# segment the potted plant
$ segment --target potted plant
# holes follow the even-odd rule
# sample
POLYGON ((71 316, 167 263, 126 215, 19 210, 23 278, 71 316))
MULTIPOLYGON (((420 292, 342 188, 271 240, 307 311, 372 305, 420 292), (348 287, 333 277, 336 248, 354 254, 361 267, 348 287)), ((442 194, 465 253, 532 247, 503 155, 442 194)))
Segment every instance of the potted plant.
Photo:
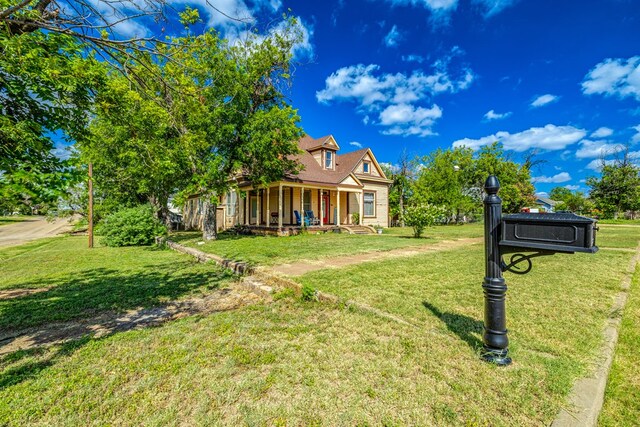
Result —
POLYGON ((377 234, 381 235, 383 231, 383 227, 381 225, 377 224, 372 227, 376 230, 377 234))

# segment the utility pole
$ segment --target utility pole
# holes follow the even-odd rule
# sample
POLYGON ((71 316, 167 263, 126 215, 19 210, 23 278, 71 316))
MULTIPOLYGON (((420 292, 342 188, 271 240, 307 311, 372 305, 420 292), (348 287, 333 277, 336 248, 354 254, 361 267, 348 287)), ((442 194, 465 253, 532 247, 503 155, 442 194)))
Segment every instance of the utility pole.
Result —
POLYGON ((88 205, 88 237, 89 235, 88 245, 89 249, 94 247, 93 236, 93 184, 92 180, 93 174, 93 167, 92 163, 89 163, 88 170, 88 177, 89 175, 88 184, 88 194, 89 198, 88 205))

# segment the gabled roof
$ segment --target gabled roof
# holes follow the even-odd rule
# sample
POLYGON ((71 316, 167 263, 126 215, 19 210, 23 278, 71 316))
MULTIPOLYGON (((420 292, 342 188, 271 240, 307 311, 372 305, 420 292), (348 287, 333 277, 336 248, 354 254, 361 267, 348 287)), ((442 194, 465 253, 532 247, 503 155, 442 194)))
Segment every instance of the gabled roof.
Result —
POLYGON ((340 148, 335 140, 332 135, 327 135, 317 139, 312 138, 308 135, 304 135, 299 141, 300 148, 307 151, 311 151, 328 146, 331 146, 332 149, 339 150, 340 148), (332 146, 335 145, 335 147, 332 146))
POLYGON ((548 205, 553 206, 557 205, 560 202, 544 197, 536 196, 536 200, 548 205))
POLYGON ((360 177, 355 175, 354 171, 362 159, 369 153, 373 159, 374 157, 370 149, 366 148, 340 155, 336 154, 335 159, 335 170, 327 170, 322 167, 310 152, 327 144, 338 147, 337 143, 331 135, 316 139, 314 139, 305 134, 299 141, 299 145, 303 152, 292 158, 303 165, 303 169, 296 175, 289 176, 288 179, 292 181, 321 183, 333 185, 339 185, 350 176, 361 186, 360 177))

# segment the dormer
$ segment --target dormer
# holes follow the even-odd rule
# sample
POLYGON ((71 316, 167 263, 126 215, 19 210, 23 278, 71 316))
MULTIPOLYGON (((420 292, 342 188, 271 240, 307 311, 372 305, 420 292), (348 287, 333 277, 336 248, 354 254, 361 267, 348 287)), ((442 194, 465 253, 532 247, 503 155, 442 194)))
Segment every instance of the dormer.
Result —
POLYGON ((304 143, 304 148, 310 153, 324 170, 336 170, 336 160, 337 156, 336 153, 340 148, 332 135, 331 135, 313 140, 307 139, 304 143))

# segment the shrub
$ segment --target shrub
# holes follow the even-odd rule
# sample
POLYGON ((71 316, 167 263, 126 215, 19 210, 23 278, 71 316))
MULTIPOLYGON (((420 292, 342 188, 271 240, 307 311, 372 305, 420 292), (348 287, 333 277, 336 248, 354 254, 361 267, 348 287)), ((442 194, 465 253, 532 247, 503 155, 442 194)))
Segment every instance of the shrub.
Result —
POLYGON ((312 287, 308 285, 304 285, 302 289, 301 298, 304 301, 317 301, 317 291, 312 287))
POLYGON ((352 224, 357 225, 359 224, 359 220, 360 218, 359 213, 354 213, 351 215, 352 219, 352 224))
POLYGON ((446 214, 446 210, 444 207, 430 204, 421 204, 419 205, 413 205, 406 208, 404 215, 405 224, 413 228, 415 238, 421 237, 421 236, 425 228, 435 225, 437 222, 441 221, 446 214))
POLYGON ((99 230, 100 235, 102 236, 101 243, 107 246, 128 246, 149 245, 153 243, 156 236, 165 235, 167 231, 166 227, 155 217, 153 208, 149 205, 143 205, 136 207, 123 209, 106 217, 103 222, 99 230))

